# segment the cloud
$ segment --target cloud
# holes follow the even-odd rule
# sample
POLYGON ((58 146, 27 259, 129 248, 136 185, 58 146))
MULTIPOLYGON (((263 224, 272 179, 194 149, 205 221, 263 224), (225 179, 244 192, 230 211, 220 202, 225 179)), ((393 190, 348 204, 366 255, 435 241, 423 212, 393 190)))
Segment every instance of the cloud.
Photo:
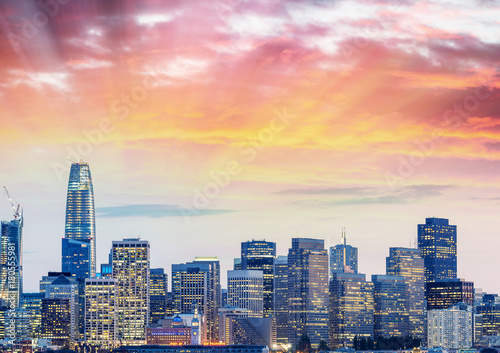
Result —
POLYGON ((100 207, 96 209, 97 217, 149 217, 153 218, 172 217, 204 216, 210 215, 214 215, 231 212, 231 210, 207 210, 203 209, 199 210, 193 210, 183 205, 153 204, 143 204, 139 205, 127 205, 107 207, 100 207))

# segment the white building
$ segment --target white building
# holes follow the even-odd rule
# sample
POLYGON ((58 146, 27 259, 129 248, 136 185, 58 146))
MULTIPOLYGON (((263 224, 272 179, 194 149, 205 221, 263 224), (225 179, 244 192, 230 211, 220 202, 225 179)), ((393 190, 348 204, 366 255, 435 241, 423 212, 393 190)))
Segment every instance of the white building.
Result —
POLYGON ((256 270, 230 270, 228 273, 228 305, 234 307, 243 308, 248 310, 248 317, 263 317, 263 272, 256 270))
POLYGON ((446 349, 462 349, 471 348, 473 341, 473 316, 472 307, 460 303, 448 309, 436 310, 432 310, 428 311, 428 348, 439 347, 446 349))
POLYGON ((116 280, 112 278, 92 278, 90 279, 85 279, 85 341, 92 344, 98 344, 106 348, 115 348, 118 338, 117 331, 117 309, 115 296, 116 290, 116 280))

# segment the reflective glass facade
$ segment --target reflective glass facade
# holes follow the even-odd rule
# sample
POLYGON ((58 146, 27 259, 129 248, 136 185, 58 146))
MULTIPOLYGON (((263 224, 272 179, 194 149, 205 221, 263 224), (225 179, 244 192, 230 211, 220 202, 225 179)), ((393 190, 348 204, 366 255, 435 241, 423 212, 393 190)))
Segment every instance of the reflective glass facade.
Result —
POLYGON ((273 315, 273 275, 274 263, 276 255, 276 243, 256 240, 251 240, 253 241, 241 242, 241 270, 259 270, 263 272, 264 280, 264 315, 273 315))
POLYGON ((24 293, 21 295, 20 308, 26 310, 29 314, 30 330, 30 334, 28 337, 35 339, 40 338, 41 330, 41 317, 42 299, 46 297, 44 293, 24 293))
POLYGON ((449 279, 447 280, 443 280, 436 282, 429 282, 426 287, 427 299, 427 310, 449 309, 453 305, 459 303, 464 303, 473 306, 474 304, 474 286, 473 282, 469 282, 462 279, 449 279))
MULTIPOLYGON (((90 243, 90 257, 81 264, 81 268, 86 268, 86 261, 90 263, 90 277, 95 277, 96 273, 96 241, 95 218, 95 211, 93 187, 91 175, 89 167, 87 163, 73 163, 71 167, 68 185, 66 208, 65 233, 65 238, 80 240, 88 240, 90 243)), ((75 259, 63 259, 63 263, 73 264, 77 261, 81 260, 81 256, 78 252, 75 259)), ((80 266, 73 271, 80 271, 80 266)), ((66 255, 71 257, 71 254, 66 255)))
POLYGON ((345 232, 342 235, 342 244, 339 244, 334 247, 330 247, 330 270, 331 274, 330 277, 332 277, 333 273, 358 273, 358 249, 348 244, 347 246, 345 232))
POLYGON ((476 304, 476 313, 482 316, 482 330, 481 335, 488 336, 500 336, 500 301, 497 294, 484 294, 481 301, 476 304))
POLYGON ((297 344, 302 334, 308 334, 313 348, 317 348, 321 340, 328 342, 328 256, 323 239, 294 238, 288 253, 288 300, 289 306, 288 335, 289 343, 293 344, 297 344))
POLYGON ((248 317, 263 317, 263 275, 262 271, 252 270, 234 270, 232 271, 228 271, 228 305, 230 306, 247 309, 247 313, 248 317))
POLYGON ((421 255, 424 260, 426 282, 431 282, 443 279, 454 279, 457 275, 457 230, 456 225, 449 225, 448 219, 436 218, 426 218, 426 223, 418 225, 418 245, 421 255))
POLYGON ((400 276, 404 277, 406 284, 406 290, 407 306, 409 317, 409 334, 420 339, 425 339, 426 325, 427 315, 426 310, 424 261, 420 254, 419 249, 409 248, 401 248, 390 248, 390 255, 386 259, 386 274, 393 276, 400 276))
POLYGON ((62 238, 62 272, 69 272, 73 274, 78 278, 83 279, 91 277, 91 239, 78 239, 62 238))
POLYGON ((70 299, 54 298, 43 298, 42 303, 41 337, 53 340, 52 341, 52 345, 59 346, 67 346, 71 339, 71 308, 70 299))
POLYGON ((150 324, 155 323, 162 319, 166 316, 167 308, 167 298, 168 286, 167 275, 165 273, 163 268, 158 268, 156 269, 151 269, 150 272, 150 324))
POLYGON ((19 305, 20 296, 22 292, 23 275, 22 264, 23 263, 22 238, 23 218, 10 221, 1 221, 0 248, 0 304, 12 308, 17 308, 19 305))
POLYGON ((276 259, 274 269, 274 314, 276 326, 276 341, 280 344, 286 344, 288 341, 288 268, 288 260, 287 256, 278 256, 276 259))

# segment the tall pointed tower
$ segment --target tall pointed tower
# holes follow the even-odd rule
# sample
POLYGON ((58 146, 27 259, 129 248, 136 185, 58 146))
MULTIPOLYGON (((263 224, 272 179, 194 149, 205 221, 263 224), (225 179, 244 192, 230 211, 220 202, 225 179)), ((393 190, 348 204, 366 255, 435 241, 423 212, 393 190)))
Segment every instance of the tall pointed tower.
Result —
POLYGON ((63 239, 62 252, 62 267, 63 271, 68 271, 78 276, 87 278, 96 276, 96 242, 95 219, 95 211, 93 187, 90 169, 87 163, 79 162, 71 165, 68 187, 66 209, 65 232, 65 239, 63 239))

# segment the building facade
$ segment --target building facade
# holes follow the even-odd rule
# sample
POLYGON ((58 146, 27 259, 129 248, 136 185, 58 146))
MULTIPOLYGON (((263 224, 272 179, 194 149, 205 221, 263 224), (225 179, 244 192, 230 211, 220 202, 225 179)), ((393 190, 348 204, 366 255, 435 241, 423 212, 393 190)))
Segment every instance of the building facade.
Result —
POLYGON ((390 248, 390 255, 386 259, 386 274, 393 276, 403 276, 406 283, 406 290, 407 306, 409 317, 409 334, 422 340, 425 338, 427 314, 425 294, 426 287, 425 280, 425 272, 424 261, 420 254, 419 249, 411 248, 390 248))
POLYGON ((41 329, 41 338, 50 339, 53 346, 68 347, 72 339, 71 337, 72 333, 71 316, 72 308, 70 299, 56 298, 44 298, 42 301, 42 307, 41 314, 42 312, 41 329))
POLYGON ((473 331, 473 314, 471 306, 458 304, 450 308, 438 310, 432 310, 428 311, 428 348, 441 347, 444 349, 466 349, 472 347, 473 331))
POLYGON ((463 279, 450 279, 446 280, 442 280, 434 282, 430 282, 426 284, 427 302, 427 310, 447 309, 453 305, 459 303, 463 303, 474 306, 474 286, 473 282, 466 281, 463 279))
POLYGON ((238 271, 233 270, 227 272, 228 288, 228 305, 236 307, 243 308, 248 310, 248 317, 263 317, 264 313, 264 302, 263 297, 264 285, 263 272, 255 270, 242 270, 238 271))
POLYGON ((274 314, 276 330, 276 340, 278 344, 287 344, 288 340, 288 264, 288 260, 287 256, 278 256, 276 259, 274 269, 274 314))
POLYGON ((62 272, 68 272, 83 280, 91 277, 91 239, 80 239, 62 238, 62 272))
POLYGON ((355 336, 374 339, 374 310, 373 283, 366 281, 364 274, 341 273, 334 273, 330 283, 330 306, 329 343, 331 349, 337 349, 345 346, 352 347, 355 336))
POLYGON ((163 268, 150 269, 150 324, 155 323, 164 318, 167 314, 167 304, 168 282, 167 274, 165 272, 163 268))
POLYGON ((148 241, 144 241, 137 238, 132 238, 121 241, 112 241, 112 254, 113 276, 117 281, 116 297, 118 324, 118 339, 121 341, 130 341, 134 342, 145 341, 145 329, 149 322, 149 298, 150 254, 150 245, 148 241))
POLYGON ((92 179, 90 169, 88 163, 73 163, 71 166, 68 185, 66 208, 65 231, 65 238, 86 241, 90 244, 90 258, 82 258, 82 252, 76 252, 73 257, 71 253, 63 253, 63 266, 73 266, 75 272, 85 272, 90 263, 90 273, 86 278, 96 276, 96 240, 95 217, 95 209, 92 179), (79 260, 83 263, 78 264, 79 260))
POLYGON ((241 243, 241 270, 258 270, 263 272, 264 290, 263 288, 264 306, 264 316, 273 315, 274 306, 273 305, 273 277, 274 263, 276 256, 276 243, 263 240, 262 241, 256 240, 244 242, 241 243))
POLYGON ((322 239, 292 238, 292 245, 288 253, 288 309, 289 313, 288 320, 288 339, 290 344, 297 344, 301 336, 305 333, 309 337, 313 348, 317 348, 321 340, 328 342, 328 254, 322 239))
POLYGON ((457 229, 456 225, 450 225, 448 219, 436 218, 426 218, 426 224, 418 224, 418 247, 424 261, 426 282, 432 282, 444 279, 455 279, 457 276, 457 229))
POLYGON ((13 309, 18 307, 20 298, 22 292, 23 276, 23 271, 22 267, 23 261, 22 241, 23 215, 19 219, 15 219, 11 221, 1 221, 0 246, 0 305, 9 307, 13 309))
POLYGON ((341 242, 342 243, 330 248, 330 279, 333 275, 333 273, 358 273, 358 249, 350 245, 347 245, 346 238, 345 230, 343 228, 341 242))

